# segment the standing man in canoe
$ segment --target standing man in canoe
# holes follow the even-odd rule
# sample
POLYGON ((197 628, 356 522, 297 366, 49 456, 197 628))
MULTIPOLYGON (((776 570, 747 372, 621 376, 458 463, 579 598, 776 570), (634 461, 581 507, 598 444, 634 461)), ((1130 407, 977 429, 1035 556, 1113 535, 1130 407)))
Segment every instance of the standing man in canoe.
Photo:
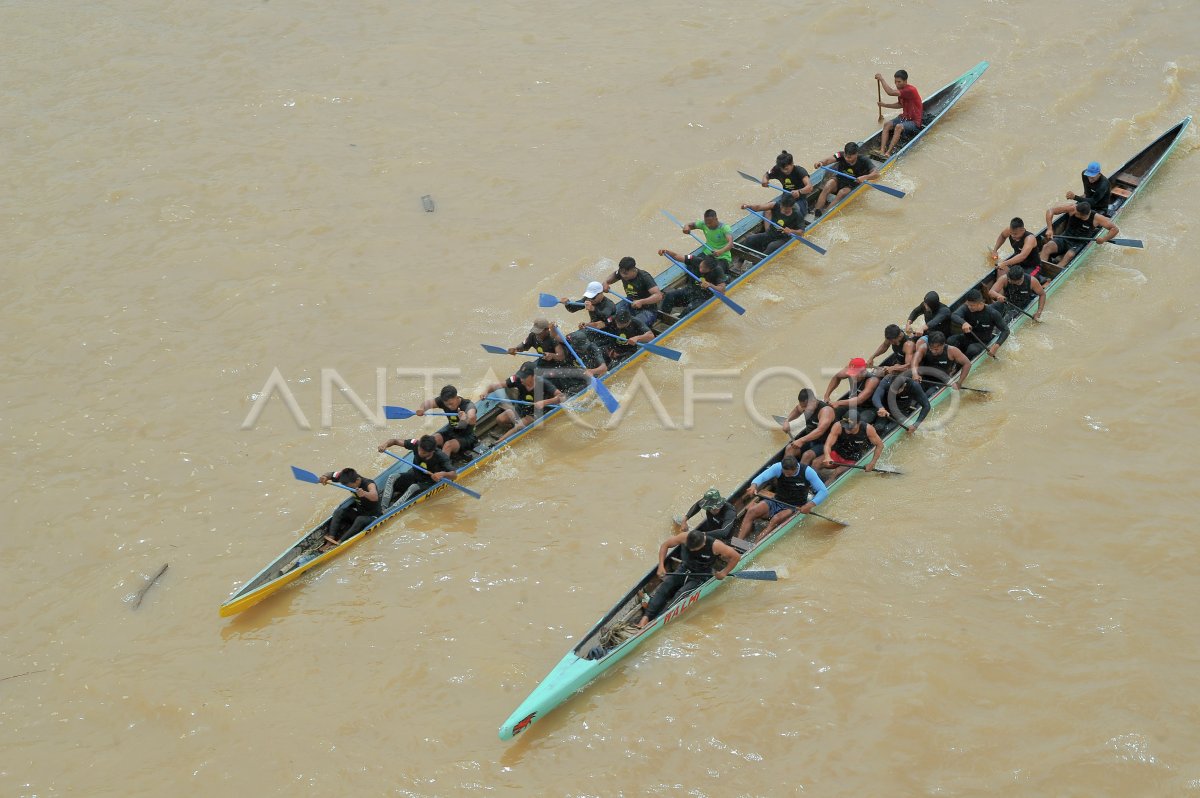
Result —
POLYGON ((415 411, 415 415, 424 416, 427 411, 435 407, 449 414, 446 425, 434 433, 436 444, 446 454, 451 457, 457 453, 470 450, 476 443, 475 428, 477 421, 477 411, 474 403, 459 394, 455 386, 447 385, 442 388, 437 398, 424 401, 415 411))
MULTIPOLYGON (((712 296, 709 287, 724 294, 728 277, 723 266, 724 262, 711 255, 704 255, 698 259, 698 264, 693 271, 699 277, 700 281, 693 280, 690 276, 684 275, 684 283, 682 287, 668 290, 662 294, 661 310, 669 315, 677 307, 684 307, 681 317, 712 296)), ((668 251, 661 249, 660 254, 668 251)))
POLYGON ((849 416, 833 427, 825 442, 823 462, 819 465, 826 469, 832 469, 829 479, 834 480, 860 459, 873 447, 874 456, 864 469, 869 472, 873 470, 884 449, 882 439, 872 424, 864 422, 862 414, 854 413, 849 416))
POLYGON ((632 308, 632 313, 649 329, 657 318, 656 306, 661 300, 661 290, 652 275, 638 267, 634 258, 627 256, 620 260, 617 270, 604 281, 603 287, 606 292, 616 282, 621 281, 629 303, 620 303, 622 307, 632 308))
POLYGON ((439 449, 435 438, 429 434, 417 438, 401 440, 396 438, 389 439, 377 448, 381 453, 392 446, 399 445, 413 452, 412 462, 422 467, 425 471, 412 468, 398 475, 385 493, 390 505, 401 504, 412 496, 432 486, 434 482, 443 479, 457 480, 457 471, 452 467, 449 456, 439 449))
POLYGON ((677 595, 685 595, 699 587, 711 577, 722 579, 734 569, 740 560, 740 554, 728 545, 696 529, 670 536, 660 545, 658 574, 662 581, 649 600, 638 626, 643 629, 664 610, 677 595), (665 560, 668 552, 678 546, 682 547, 681 572, 667 574, 665 560), (719 557, 726 561, 725 567, 718 571, 713 570, 719 557))
POLYGON ((795 457, 789 455, 760 472, 751 482, 747 489, 748 494, 759 499, 747 507, 737 535, 739 539, 746 539, 752 530, 755 521, 765 518, 770 519, 760 536, 764 537, 799 512, 807 514, 828 497, 828 490, 816 472, 811 467, 801 466, 795 457), (772 495, 760 497, 759 490, 768 483, 772 484, 772 495))
POLYGON ((607 338, 605 355, 609 363, 613 364, 635 353, 637 349, 636 343, 648 343, 654 338, 654 332, 638 318, 633 316, 628 305, 623 303, 617 306, 613 316, 606 321, 606 329, 613 334, 625 337, 622 341, 607 338))
POLYGON ((1093 209, 1107 210, 1111 197, 1111 187, 1109 178, 1101 174, 1101 163, 1093 161, 1088 164, 1081 174, 1083 189, 1083 194, 1078 195, 1071 191, 1067 191, 1065 195, 1066 200, 1087 201, 1093 209))
POLYGON ((531 329, 524 341, 518 346, 509 348, 508 353, 514 356, 517 352, 536 351, 540 356, 535 362, 536 368, 541 369, 552 368, 566 361, 566 352, 561 342, 551 329, 550 322, 544 318, 539 318, 534 321, 531 329))
POLYGON ((564 398, 562 392, 555 386, 537 374, 533 363, 523 363, 515 374, 503 382, 490 384, 479 398, 484 400, 494 391, 503 388, 510 399, 522 400, 523 404, 510 405, 498 420, 510 426, 514 432, 532 423, 547 405, 560 403, 564 398))
POLYGON ((1060 269, 1066 267, 1077 252, 1093 238, 1098 245, 1103 245, 1118 235, 1119 229, 1106 217, 1096 212, 1087 200, 1053 206, 1046 211, 1045 217, 1048 234, 1053 231, 1053 217, 1059 214, 1067 214, 1067 220, 1063 233, 1047 240, 1043 246, 1040 254, 1042 261, 1047 262, 1057 254, 1063 254, 1057 264, 1060 269), (1107 233, 1096 238, 1096 233, 1102 229, 1107 233))
MULTIPOLYGON (((605 321, 615 313, 615 303, 605 295, 605 288, 602 282, 594 281, 588 284, 581 300, 571 301, 564 297, 559 299, 569 313, 574 313, 584 309, 588 312, 589 322, 580 322, 579 329, 586 330, 590 328, 605 329, 605 321)), ((600 344, 609 339, 593 332, 588 337, 596 343, 600 344)))
POLYGON ((996 270, 995 277, 999 277, 1005 273, 1010 266, 1018 265, 1035 276, 1042 265, 1037 248, 1037 237, 1026 229, 1023 220, 1019 217, 1014 217, 1010 222, 1009 226, 1000 231, 991 253, 992 258, 996 261, 996 270), (1009 244, 1013 254, 1006 258, 999 257, 999 249, 1006 240, 1009 244))
POLYGON ((972 360, 986 350, 993 357, 1010 334, 1010 330, 1000 310, 992 305, 985 304, 982 294, 978 289, 972 289, 965 295, 965 304, 952 315, 952 325, 958 332, 948 340, 949 346, 962 350, 968 358, 972 360))
POLYGON ((675 519, 678 533, 685 533, 689 531, 687 521, 703 509, 705 518, 693 528, 723 542, 728 540, 734 531, 733 527, 737 514, 736 508, 729 502, 723 498, 717 489, 711 487, 698 501, 694 503, 684 515, 675 519))
POLYGON ((775 224, 762 223, 764 230, 747 236, 744 243, 747 248, 769 255, 791 242, 790 235, 802 235, 805 228, 803 217, 797 206, 798 204, 791 194, 783 194, 775 203, 745 204, 741 205, 742 210, 751 210, 766 214, 775 224))
POLYGON ((1042 284, 1018 265, 1012 265, 995 281, 989 290, 989 296, 995 301, 1004 303, 1005 309, 1004 318, 1008 321, 1018 316, 1027 307, 1034 296, 1038 296, 1038 307, 1033 316, 1033 321, 1039 321, 1045 308, 1047 296, 1042 284))
POLYGON ((373 480, 363 477, 352 468, 344 468, 339 471, 326 473, 318 479, 322 485, 335 481, 354 490, 354 496, 342 503, 331 515, 327 533, 323 537, 328 544, 335 545, 356 535, 378 518, 382 511, 377 485, 373 480))
POLYGON ((814 443, 823 442, 830 428, 836 421, 836 411, 829 403, 819 400, 812 389, 802 388, 797 395, 797 404, 782 425, 784 433, 791 434, 790 424, 798 418, 804 418, 804 433, 790 442, 786 448, 784 454, 798 457, 814 443))
POLYGON ((820 216, 823 212, 830 194, 836 191, 834 202, 838 201, 860 184, 877 179, 879 175, 876 165, 866 154, 861 152, 857 142, 848 142, 842 152, 837 152, 825 159, 816 163, 815 168, 828 166, 850 177, 839 175, 832 175, 824 183, 814 209, 815 216, 820 216))
MULTIPOLYGON (((798 201, 803 197, 808 197, 813 191, 809 173, 802 167, 795 164, 793 155, 784 149, 777 157, 775 165, 765 174, 762 183, 762 187, 768 187, 770 179, 775 179, 779 181, 782 188, 791 193, 792 198, 798 201)), ((802 206, 807 208, 807 202, 802 206)))
POLYGON ((891 103, 878 102, 879 108, 901 109, 901 113, 891 120, 884 122, 881 139, 883 157, 888 159, 898 145, 904 133, 914 137, 923 126, 923 101, 917 89, 908 82, 908 72, 901 68, 894 73, 895 87, 889 85, 880 72, 875 74, 875 78, 885 93, 892 97, 898 97, 898 102, 891 103))

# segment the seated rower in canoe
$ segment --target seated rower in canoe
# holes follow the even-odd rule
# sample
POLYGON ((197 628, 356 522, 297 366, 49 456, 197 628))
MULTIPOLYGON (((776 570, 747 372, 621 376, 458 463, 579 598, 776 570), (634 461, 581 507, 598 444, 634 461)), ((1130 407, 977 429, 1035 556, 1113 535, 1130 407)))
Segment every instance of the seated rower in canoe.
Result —
POLYGON ((1100 162, 1092 161, 1081 173, 1083 193, 1078 195, 1068 190, 1065 195, 1065 199, 1077 201, 1087 201, 1092 208, 1107 212, 1111 201, 1111 186, 1109 178, 1102 174, 1100 162))
POLYGON ((523 342, 518 346, 509 348, 508 353, 513 356, 518 352, 534 350, 541 355, 533 364, 539 369, 552 368, 567 361, 567 354, 560 340, 551 328, 550 322, 544 318, 538 318, 533 323, 531 330, 523 342))
POLYGON ((698 258, 685 258, 670 250, 659 250, 659 255, 666 254, 679 261, 689 263, 689 267, 701 280, 697 281, 686 275, 684 285, 679 288, 669 289, 661 295, 661 311, 672 315, 677 308, 683 308, 679 316, 685 315, 711 297, 710 287, 724 294, 728 278, 725 268, 728 264, 711 255, 704 255, 698 258))
POLYGON ((869 405, 873 393, 879 382, 879 378, 874 369, 868 369, 866 360, 859 356, 851 359, 846 367, 840 370, 832 377, 822 400, 831 405, 840 418, 869 405), (831 401, 831 397, 841 383, 847 379, 850 383, 847 397, 831 401))
POLYGON ((1033 321, 1040 320, 1047 301, 1047 295, 1040 281, 1026 271, 1019 265, 1011 265, 993 284, 989 290, 989 296, 997 302, 1003 303, 1005 320, 1009 321, 1021 314, 1035 295, 1038 297, 1038 308, 1033 314, 1033 321))
POLYGON ((1056 264, 1060 269, 1067 266, 1076 253, 1090 240, 1095 239, 1097 244, 1104 244, 1118 235, 1119 229, 1107 217, 1097 213, 1087 201, 1076 202, 1053 206, 1045 212, 1047 231, 1053 231, 1053 218, 1060 214, 1068 214, 1067 222, 1062 234, 1047 239, 1040 253, 1042 262, 1052 262, 1053 257, 1061 255, 1056 264), (1096 233, 1102 229, 1107 232, 1096 239, 1096 233))
POLYGON ((694 528, 717 540, 726 541, 733 534, 737 511, 731 503, 724 499, 716 488, 711 488, 705 492, 701 498, 691 506, 685 514, 675 519, 678 533, 689 532, 688 521, 703 509, 704 517, 694 528))
POLYGON ((803 235, 805 227, 802 211, 798 209, 799 203, 788 193, 773 203, 740 205, 743 210, 751 210, 765 214, 779 227, 762 221, 763 230, 746 237, 744 243, 747 248, 769 255, 791 242, 791 235, 803 235))
MULTIPOLYGON (((695 272, 704 256, 709 255, 715 257, 726 272, 732 271, 732 250, 735 240, 731 227, 719 220, 717 212, 713 209, 706 209, 701 220, 685 224, 682 228, 683 234, 690 236, 693 230, 702 232, 705 239, 706 251, 697 256, 690 256, 686 258, 677 258, 695 272)), ((659 250, 660 255, 668 250, 659 250)))
MULTIPOLYGON (((615 305, 612 299, 605 295, 605 288, 602 282, 594 281, 588 284, 580 300, 572 301, 564 297, 560 299, 567 311, 573 313, 583 310, 587 311, 588 321, 579 323, 579 329, 583 330, 594 329, 605 329, 605 321, 615 313, 615 305)), ((606 341, 605 337, 592 332, 588 337, 599 345, 606 341)))
POLYGON ((931 333, 917 342, 917 346, 912 363, 911 376, 922 384, 922 388, 928 397, 948 383, 953 389, 959 389, 971 370, 971 360, 959 349, 948 344, 945 335, 939 331, 931 333), (951 380, 957 370, 957 379, 951 380))
POLYGON ((477 420, 477 411, 474 403, 459 394, 455 386, 448 385, 443 387, 436 398, 424 401, 415 411, 415 416, 424 416, 426 412, 436 407, 447 414, 447 423, 433 434, 437 445, 448 456, 471 450, 477 442, 475 431, 477 420))
POLYGON ((344 468, 339 471, 326 473, 319 477, 319 482, 323 485, 335 481, 354 490, 354 496, 345 501, 335 509, 331 516, 324 539, 328 545, 324 550, 356 535, 381 515, 382 509, 377 486, 374 480, 361 476, 354 468, 344 468))
POLYGON ((724 579, 740 562, 740 554, 728 545, 696 529, 670 536, 660 545, 658 574, 662 581, 649 599, 637 628, 644 628, 664 610, 677 595, 685 594, 699 587, 710 578, 724 579), (678 546, 682 546, 682 561, 679 572, 668 573, 665 560, 668 552, 678 546), (725 559, 725 566, 719 570, 715 570, 718 558, 725 559))
POLYGON ((949 346, 963 351, 968 359, 973 359, 986 350, 993 358, 1010 333, 1010 329, 1001 312, 996 306, 984 304, 982 293, 977 289, 972 289, 965 295, 965 303, 952 316, 952 327, 959 332, 947 340, 949 346))
POLYGON ((806 449, 814 442, 823 442, 830 428, 836 421, 836 410, 828 403, 817 399, 815 392, 808 388, 802 388, 797 395, 797 403, 783 424, 784 433, 791 434, 790 424, 799 417, 804 419, 804 434, 796 437, 786 448, 784 454, 800 458, 806 449))
POLYGON ((489 385, 481 395, 479 399, 485 399, 494 391, 503 388, 508 398, 522 401, 523 404, 510 405, 498 419, 502 425, 511 426, 513 433, 533 422, 540 415, 547 405, 558 404, 564 399, 563 393, 553 384, 537 374, 533 364, 528 362, 522 364, 515 374, 502 382, 489 385))
POLYGON ((996 262, 993 280, 1003 275, 1011 265, 1019 265, 1032 275, 1036 276, 1041 264, 1036 235, 1026 229, 1023 220, 1019 217, 1014 217, 1008 226, 1000 232, 990 255, 996 262), (1012 249, 1012 254, 1007 257, 1000 257, 999 249, 1006 240, 1012 249))
MULTIPOLYGON (((599 378, 608 372, 607 361, 601 348, 589 338, 584 330, 577 330, 567 335, 567 340, 585 366, 586 370, 579 367, 572 357, 571 362, 560 367, 543 372, 545 376, 566 395, 570 396, 585 390, 589 385, 589 376, 599 378)), ((606 339, 607 342, 614 339, 606 339)))
POLYGON ((925 322, 922 328, 914 334, 922 336, 936 330, 947 336, 951 335, 951 311, 950 307, 941 303, 939 295, 936 291, 929 291, 925 296, 922 302, 910 312, 905 329, 906 334, 913 336, 914 332, 913 324, 919 316, 923 316, 925 322))
POLYGON ((796 512, 807 513, 823 502, 828 495, 828 490, 814 469, 801 465, 795 457, 789 455, 765 469, 755 477, 747 488, 747 492, 758 499, 747 506, 737 535, 738 539, 746 539, 754 528, 755 521, 765 518, 769 520, 760 537, 768 535, 776 528, 794 516, 796 512), (770 482, 772 494, 760 496, 759 491, 770 482))
POLYGON ((768 187, 771 179, 778 180, 782 188, 789 192, 800 208, 807 209, 807 198, 814 190, 809 173, 802 167, 795 164, 793 155, 784 149, 777 157, 775 164, 764 176, 761 186, 768 187), (806 198, 804 202, 799 202, 802 198, 806 198))
POLYGON ((814 209, 815 216, 820 216, 823 212, 830 194, 835 192, 834 201, 840 200, 859 184, 878 179, 879 173, 875 164, 866 154, 860 151, 859 145, 855 142, 848 142, 842 150, 815 164, 816 169, 827 166, 852 177, 845 177, 841 175, 831 175, 824 183, 814 209))
POLYGON ((834 425, 825 441, 823 458, 814 465, 819 474, 821 469, 830 469, 828 480, 833 481, 874 447, 874 455, 864 469, 869 472, 873 470, 884 449, 882 439, 871 423, 871 419, 867 413, 853 413, 838 424, 834 425))
POLYGON ((899 99, 896 103, 886 103, 881 100, 877 103, 880 108, 900 109, 901 113, 892 119, 884 122, 881 138, 881 144, 884 148, 881 153, 884 158, 890 157, 900 143, 902 135, 915 137, 923 126, 923 101, 918 90, 908 82, 908 74, 906 70, 900 69, 894 73, 895 87, 889 85, 880 72, 874 75, 884 93, 899 99))
POLYGON ((406 439, 391 438, 380 445, 377 450, 382 452, 393 446, 398 445, 413 452, 412 462, 421 467, 424 471, 413 468, 397 475, 384 491, 384 507, 402 503, 414 495, 433 485, 435 481, 443 479, 457 480, 457 471, 453 468, 449 456, 438 447, 436 439, 431 435, 424 435, 418 438, 406 439))
POLYGON ((872 396, 872 403, 875 407, 877 417, 888 418, 902 419, 911 413, 911 408, 917 405, 920 409, 916 421, 907 425, 907 432, 914 433, 930 412, 931 406, 920 383, 914 380, 904 365, 904 371, 889 374, 880 381, 872 396))
POLYGON ((624 342, 613 339, 607 339, 605 353, 607 360, 610 364, 635 354, 638 348, 635 343, 649 343, 655 335, 648 326, 639 319, 632 315, 627 305, 622 304, 617 306, 614 315, 606 321, 606 329, 613 334, 626 337, 624 342))
POLYGON ((652 274, 638 267, 634 258, 627 256, 620 260, 617 270, 604 281, 603 286, 606 292, 614 283, 621 282, 628 301, 619 303, 618 307, 632 308, 633 313, 648 329, 657 318, 655 306, 661 301, 661 290, 652 274))
POLYGON ((915 348, 915 341, 910 337, 896 324, 890 324, 885 327, 884 334, 884 339, 875 352, 866 361, 867 367, 874 367, 874 360, 890 348, 891 352, 880 365, 885 374, 895 374, 909 370, 912 356, 915 348))

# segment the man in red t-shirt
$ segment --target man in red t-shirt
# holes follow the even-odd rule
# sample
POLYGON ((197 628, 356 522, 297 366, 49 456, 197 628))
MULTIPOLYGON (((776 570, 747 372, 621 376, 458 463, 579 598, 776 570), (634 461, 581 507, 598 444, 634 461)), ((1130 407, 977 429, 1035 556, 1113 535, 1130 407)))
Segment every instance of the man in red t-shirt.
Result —
POLYGON ((885 158, 890 156, 899 143, 902 133, 906 132, 914 137, 923 125, 923 101, 917 89, 908 82, 908 74, 905 69, 895 71, 895 87, 890 86, 879 72, 874 75, 885 93, 892 97, 898 97, 900 101, 893 103, 877 102, 881 108, 901 109, 901 113, 893 119, 884 122, 881 144, 883 148, 881 153, 885 158))

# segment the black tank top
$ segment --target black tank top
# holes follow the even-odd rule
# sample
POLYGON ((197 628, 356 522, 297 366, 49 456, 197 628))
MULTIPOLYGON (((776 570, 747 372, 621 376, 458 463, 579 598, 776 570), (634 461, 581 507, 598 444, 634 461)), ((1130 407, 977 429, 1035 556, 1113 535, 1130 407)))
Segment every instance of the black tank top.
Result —
POLYGON ((923 379, 938 382, 943 382, 949 379, 950 368, 949 345, 945 345, 940 354, 936 355, 927 346, 919 371, 923 379))
POLYGON ((1034 295, 1031 286, 1031 281, 1033 278, 1026 274, 1021 282, 1014 282, 1010 280, 1005 287, 1004 293, 1007 301, 1016 306, 1022 308, 1026 307, 1031 301, 1034 295))
POLYGON ((691 572, 699 572, 712 571, 717 556, 713 549, 714 539, 706 535, 704 544, 698 551, 693 551, 687 547, 686 542, 683 546, 682 564, 683 570, 691 572))
MULTIPOLYGON (((1037 246, 1035 236, 1035 245, 1031 252, 1020 265, 1028 270, 1031 270, 1041 265, 1040 254, 1037 246)), ((1008 241, 1013 251, 1014 255, 1018 254, 1022 251, 1025 241, 1033 235, 1027 229, 1019 239, 1012 236, 1008 236, 1008 241)))
POLYGON ((960 308, 959 312, 964 321, 971 325, 973 334, 985 342, 990 342, 995 335, 997 328, 992 314, 988 312, 988 306, 984 306, 980 311, 975 312, 965 305, 960 308))
POLYGON ((447 418, 447 423, 452 429, 457 430, 470 431, 474 429, 474 424, 466 424, 466 418, 469 411, 474 408, 474 404, 470 400, 462 398, 458 411, 450 410, 446 403, 440 398, 435 399, 435 403, 442 411, 450 413, 456 413, 457 416, 447 418))
POLYGON ((775 480, 775 493, 778 500, 797 506, 801 506, 807 502, 811 492, 811 487, 806 478, 806 467, 802 465, 796 475, 791 476, 781 473, 775 480))
POLYGON ((1089 238, 1094 237, 1097 227, 1094 223, 1096 212, 1092 211, 1089 215, 1086 220, 1080 219, 1072 214, 1069 218, 1066 227, 1065 235, 1084 238, 1089 238))
POLYGON ((870 447, 870 442, 865 424, 860 424, 858 433, 851 433, 843 429, 839 435, 833 450, 846 460, 858 460, 870 447))
MULTIPOLYGON (((373 501, 355 496, 354 498, 356 514, 361 515, 378 516, 382 512, 380 500, 373 501)), ((376 484, 373 480, 363 477, 362 483, 359 487, 364 491, 369 491, 370 487, 376 484)))

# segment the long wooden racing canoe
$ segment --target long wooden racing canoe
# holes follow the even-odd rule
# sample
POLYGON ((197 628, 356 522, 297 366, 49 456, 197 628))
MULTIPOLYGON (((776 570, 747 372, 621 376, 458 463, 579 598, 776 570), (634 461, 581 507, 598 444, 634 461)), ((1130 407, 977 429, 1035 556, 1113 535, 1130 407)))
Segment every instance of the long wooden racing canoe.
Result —
MULTIPOLYGON (((513 738, 619 662, 665 626, 687 615, 695 615, 695 607, 725 582, 712 578, 687 594, 677 595, 659 616, 639 632, 635 626, 642 613, 642 598, 651 594, 660 582, 656 567, 650 570, 586 633, 516 709, 498 730, 502 740, 513 738)), ((1191 120, 1189 116, 1166 132, 1111 175, 1114 196, 1106 214, 1116 219, 1131 199, 1139 193, 1175 147, 1191 120)), ((760 553, 808 520, 803 515, 777 527, 770 535, 756 539, 766 522, 758 521, 755 532, 743 543, 738 572, 753 562, 760 553)), ((1064 269, 1048 263, 1039 276, 1048 295, 1057 291, 1073 273, 1083 267, 1097 246, 1087 242, 1064 269)), ((748 503, 747 489, 753 476, 783 458, 785 445, 731 493, 729 500, 739 509, 738 525, 748 503)), ((904 436, 902 427, 890 418, 875 420, 875 426, 888 449, 904 436)), ((831 493, 840 489, 861 471, 850 468, 828 484, 831 493)), ((928 399, 934 408, 951 397, 953 389, 944 386, 928 399)), ((915 421, 919 408, 913 403, 901 409, 907 414, 900 423, 915 421)), ((668 571, 680 569, 680 552, 677 548, 667 559, 668 571)), ((1028 321, 1027 315, 1019 314, 1008 324, 1014 333, 1028 321)), ((987 353, 980 353, 972 363, 972 375, 987 363, 987 353)), ((982 289, 994 276, 991 270, 968 289, 982 289)), ((1067 221, 1061 215, 1054 223, 1054 233, 1061 233, 1067 221)), ((955 311, 964 304, 966 291, 951 304, 955 311)), ((1024 310, 1031 313, 1036 309, 1037 301, 1035 296, 1024 310)), ((863 465, 872 458, 869 451, 858 463, 863 465)), ((1039 246, 1046 232, 1044 227, 1039 236, 1039 246)), ((724 568, 724 561, 713 567, 724 568)))
MULTIPOLYGON (((325 552, 319 551, 330 520, 328 515, 237 589, 220 607, 221 617, 234 615, 263 600, 308 572, 323 566, 400 514, 426 501, 447 489, 446 485, 436 484, 406 501, 387 508, 382 516, 360 533, 325 552)), ((477 446, 455 457, 460 482, 497 454, 566 410, 553 409, 537 418, 534 423, 506 437, 498 422, 505 408, 499 395, 478 403, 477 446)), ((916 134, 880 165, 881 173, 890 170, 897 161, 930 132, 987 69, 988 63, 982 62, 925 100, 925 126, 916 134)), ((661 312, 653 327, 656 343, 660 343, 688 326, 720 303, 716 298, 710 298, 678 318, 661 312)), ((728 294, 798 243, 794 241, 762 259, 742 259, 735 262, 727 288, 728 294)), ((859 186, 828 207, 823 215, 805 228, 806 234, 837 214, 870 187, 859 186)), ((673 265, 656 275, 656 281, 663 291, 682 286, 690 279, 673 265)), ((393 463, 375 478, 382 491, 388 483, 410 468, 411 454, 405 454, 405 461, 393 463)), ((748 214, 731 226, 739 243, 763 224, 758 217, 748 214)), ((609 372, 601 379, 606 382, 646 354, 640 347, 633 355, 609 365, 609 372)), ((879 149, 880 130, 860 144, 866 152, 879 149)), ((812 184, 817 185, 827 176, 823 168, 812 173, 812 184)), ((819 192, 814 191, 808 201, 813 202, 819 192)), ((571 398, 577 402, 582 393, 571 398)))

